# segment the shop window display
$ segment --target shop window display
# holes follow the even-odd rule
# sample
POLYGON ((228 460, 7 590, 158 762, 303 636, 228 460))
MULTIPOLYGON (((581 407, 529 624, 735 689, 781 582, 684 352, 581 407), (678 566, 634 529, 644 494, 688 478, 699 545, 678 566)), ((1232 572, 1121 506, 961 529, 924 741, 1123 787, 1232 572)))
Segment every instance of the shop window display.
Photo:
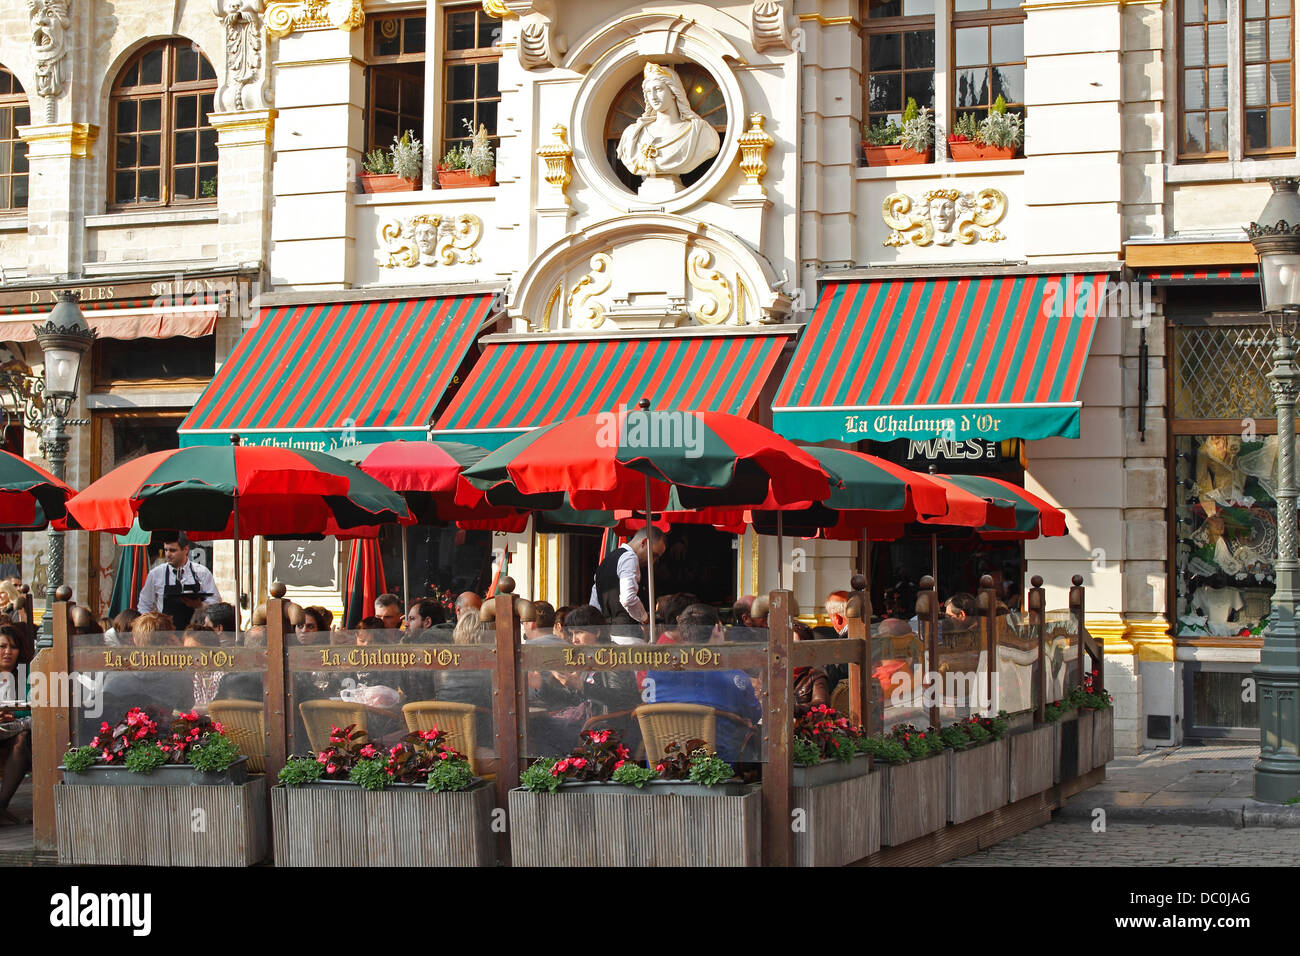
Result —
POLYGON ((1178 437, 1176 448, 1177 611, 1179 636, 1258 637, 1266 627, 1274 584, 1274 557, 1277 540, 1276 515, 1277 435, 1246 437, 1219 434, 1178 437))

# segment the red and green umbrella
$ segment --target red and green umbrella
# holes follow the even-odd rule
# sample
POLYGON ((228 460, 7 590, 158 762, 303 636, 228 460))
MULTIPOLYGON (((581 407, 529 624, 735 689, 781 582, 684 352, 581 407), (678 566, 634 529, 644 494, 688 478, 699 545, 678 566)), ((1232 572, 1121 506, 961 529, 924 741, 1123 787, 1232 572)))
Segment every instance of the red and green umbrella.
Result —
POLYGON ((1013 517, 1013 521, 986 524, 975 529, 981 537, 988 540, 1025 540, 1040 537, 1064 536, 1068 533, 1064 512, 1021 487, 993 477, 972 475, 930 476, 984 499, 1004 503, 1003 511, 1013 517))
POLYGON ((348 629, 356 628, 362 619, 372 615, 376 599, 387 591, 378 537, 357 539, 352 545, 348 571, 344 627, 348 629))
POLYGON ((377 525, 413 520, 403 498, 348 462, 320 452, 255 446, 197 446, 148 454, 117 467, 68 500, 69 526, 91 531, 126 532, 136 519, 144 530, 168 529, 184 531, 196 541, 235 537, 245 540, 257 536, 277 537, 373 534, 377 525))
POLYGON ((757 506, 769 501, 778 506, 824 500, 830 492, 830 482, 815 458, 771 430, 738 416, 712 411, 654 411, 644 408, 582 416, 533 430, 503 445, 463 473, 467 486, 484 492, 490 504, 548 511, 567 506, 576 510, 666 510, 673 490, 680 508, 757 506))
POLYGON ((5 451, 0 451, 0 528, 35 531, 45 528, 49 522, 62 519, 66 513, 65 501, 77 492, 72 487, 26 459, 5 451))
POLYGON ((150 566, 149 546, 152 538, 152 533, 142 530, 137 523, 126 535, 118 535, 116 539, 118 546, 117 563, 109 605, 108 616, 113 618, 123 611, 135 607, 137 599, 144 585, 150 566))

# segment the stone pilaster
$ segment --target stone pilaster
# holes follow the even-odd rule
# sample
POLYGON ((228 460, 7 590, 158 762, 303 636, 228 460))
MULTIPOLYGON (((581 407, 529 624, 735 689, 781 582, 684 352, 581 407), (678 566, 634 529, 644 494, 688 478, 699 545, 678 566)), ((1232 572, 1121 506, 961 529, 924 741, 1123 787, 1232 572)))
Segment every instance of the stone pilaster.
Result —
POLYGON ((85 256, 84 234, 82 228, 83 202, 95 164, 93 151, 99 132, 99 126, 85 123, 56 123, 18 127, 18 133, 27 144, 30 168, 28 218, 28 275, 58 277, 80 274, 85 256))
POLYGON ((219 257, 222 262, 260 262, 270 239, 270 218, 268 214, 271 189, 272 140, 277 112, 274 108, 210 114, 210 120, 218 135, 218 176, 220 204, 222 214, 218 232, 219 257))

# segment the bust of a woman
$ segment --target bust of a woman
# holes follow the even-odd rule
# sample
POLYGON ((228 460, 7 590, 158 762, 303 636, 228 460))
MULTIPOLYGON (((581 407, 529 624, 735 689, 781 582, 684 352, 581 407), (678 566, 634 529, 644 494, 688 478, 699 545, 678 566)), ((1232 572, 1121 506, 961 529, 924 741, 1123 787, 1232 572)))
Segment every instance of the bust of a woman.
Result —
POLYGON ((630 172, 648 179, 678 176, 689 172, 717 154, 721 144, 716 130, 690 107, 682 81, 673 69, 649 61, 644 67, 642 87, 646 111, 622 133, 618 149, 618 157, 630 172))

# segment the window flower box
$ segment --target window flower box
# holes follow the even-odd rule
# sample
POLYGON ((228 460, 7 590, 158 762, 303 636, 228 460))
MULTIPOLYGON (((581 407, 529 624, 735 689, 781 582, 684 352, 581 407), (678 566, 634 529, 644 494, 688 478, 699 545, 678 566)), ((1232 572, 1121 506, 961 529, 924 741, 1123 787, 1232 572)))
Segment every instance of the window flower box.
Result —
POLYGON ((270 791, 276 866, 494 866, 496 857, 492 818, 495 801, 493 787, 481 780, 463 791, 430 792, 421 784, 394 784, 374 792, 347 781, 324 780, 292 787, 276 786, 270 791))
POLYGON ((395 173, 386 173, 382 174, 365 172, 359 172, 358 180, 365 193, 370 194, 415 191, 419 189, 420 183, 419 178, 413 179, 404 178, 395 173))
POLYGON ((461 188, 488 187, 497 185, 495 169, 489 174, 476 176, 468 169, 448 169, 439 164, 437 171, 437 176, 439 187, 444 189, 461 188))
POLYGON ((1012 146, 1000 147, 980 143, 966 139, 958 139, 950 137, 948 141, 948 148, 951 159, 956 162, 988 160, 1010 160, 1016 157, 1018 149, 1012 146))
POLYGON ((248 782, 247 756, 240 756, 223 772, 204 772, 188 764, 165 764, 146 774, 129 771, 125 766, 97 764, 79 772, 70 771, 63 765, 59 766, 65 784, 78 785, 122 787, 163 786, 239 786, 248 782))
POLYGON ((924 164, 932 163, 934 159, 934 152, 932 148, 922 152, 913 151, 900 145, 872 146, 863 141, 862 148, 868 165, 873 167, 924 164))
POLYGON ((566 783, 552 793, 515 789, 508 794, 512 866, 760 866, 762 793, 759 784, 721 784, 709 787, 674 781, 651 781, 643 789, 614 783, 566 783))

